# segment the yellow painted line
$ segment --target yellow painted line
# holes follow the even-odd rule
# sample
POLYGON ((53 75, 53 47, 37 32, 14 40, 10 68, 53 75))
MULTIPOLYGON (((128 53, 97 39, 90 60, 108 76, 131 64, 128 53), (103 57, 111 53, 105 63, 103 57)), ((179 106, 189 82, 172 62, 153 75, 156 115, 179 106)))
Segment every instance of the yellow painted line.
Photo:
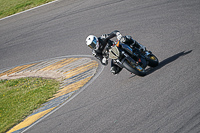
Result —
POLYGON ((19 72, 34 65, 38 63, 34 63, 32 64, 25 65, 21 66, 18 66, 9 70, 4 72, 0 74, 0 77, 5 75, 9 75, 14 73, 19 72))
POLYGON ((27 118, 22 122, 17 125, 7 132, 7 133, 11 133, 18 130, 26 127, 30 125, 36 121, 40 118, 42 117, 51 111, 55 108, 57 107, 52 107, 54 108, 51 108, 42 112, 38 113, 34 115, 30 116, 27 118))
POLYGON ((55 70, 61 68, 66 65, 71 63, 72 62, 76 61, 77 60, 81 58, 67 58, 69 59, 64 59, 55 63, 44 68, 39 71, 53 70, 55 70))
POLYGON ((76 90, 77 90, 85 85, 93 76, 86 78, 79 81, 71 84, 58 91, 54 96, 54 97, 49 100, 51 100, 61 96, 67 94, 76 90))
POLYGON ((98 66, 98 63, 96 61, 92 61, 88 63, 81 66, 75 68, 71 70, 64 73, 65 75, 66 73, 66 77, 65 78, 67 79, 81 73, 90 69, 94 68, 98 66))

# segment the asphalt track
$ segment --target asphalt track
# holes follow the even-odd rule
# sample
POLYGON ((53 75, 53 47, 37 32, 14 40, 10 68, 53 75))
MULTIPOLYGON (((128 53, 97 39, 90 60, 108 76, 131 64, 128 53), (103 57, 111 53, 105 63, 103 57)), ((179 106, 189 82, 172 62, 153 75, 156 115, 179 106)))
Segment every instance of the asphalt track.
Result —
POLYGON ((82 132, 86 133, 95 132, 114 132, 153 133, 157 132, 162 133, 196 133, 200 132, 200 91, 199 87, 200 83, 200 53, 200 0, 180 0, 172 1, 162 0, 158 1, 150 0, 146 1, 136 0, 61 0, 52 4, 15 16, 0 21, 0 69, 16 66, 30 62, 69 55, 90 55, 91 51, 85 46, 85 38, 90 34, 94 34, 98 36, 102 34, 109 33, 114 30, 120 30, 123 35, 131 35, 155 54, 159 58, 160 62, 159 66, 149 71, 147 76, 143 77, 134 76, 124 70, 118 76, 113 76, 109 71, 110 66, 105 67, 100 76, 82 92, 61 108, 25 131, 30 133, 57 132, 65 132, 69 133, 82 132))

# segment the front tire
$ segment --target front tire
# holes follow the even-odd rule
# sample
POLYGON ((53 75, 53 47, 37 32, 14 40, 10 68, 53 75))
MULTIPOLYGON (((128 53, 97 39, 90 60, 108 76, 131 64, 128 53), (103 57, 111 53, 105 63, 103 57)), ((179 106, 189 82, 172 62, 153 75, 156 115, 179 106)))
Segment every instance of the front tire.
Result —
POLYGON ((152 54, 151 54, 148 56, 149 60, 148 58, 149 63, 147 64, 151 67, 155 67, 158 66, 159 62, 158 58, 154 55, 152 54))
POLYGON ((136 65, 132 65, 130 61, 125 60, 123 64, 126 69, 130 72, 135 74, 139 76, 145 76, 146 74, 146 72, 144 68, 143 69, 140 65, 134 66, 136 65))

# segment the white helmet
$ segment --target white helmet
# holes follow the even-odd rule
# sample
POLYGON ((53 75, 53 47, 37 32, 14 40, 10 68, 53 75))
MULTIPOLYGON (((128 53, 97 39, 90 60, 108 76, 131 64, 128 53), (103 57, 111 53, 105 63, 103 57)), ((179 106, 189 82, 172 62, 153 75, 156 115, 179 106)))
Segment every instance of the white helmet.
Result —
POLYGON ((98 49, 99 47, 99 42, 97 37, 93 35, 89 35, 86 39, 86 42, 87 46, 91 48, 92 49, 98 49))

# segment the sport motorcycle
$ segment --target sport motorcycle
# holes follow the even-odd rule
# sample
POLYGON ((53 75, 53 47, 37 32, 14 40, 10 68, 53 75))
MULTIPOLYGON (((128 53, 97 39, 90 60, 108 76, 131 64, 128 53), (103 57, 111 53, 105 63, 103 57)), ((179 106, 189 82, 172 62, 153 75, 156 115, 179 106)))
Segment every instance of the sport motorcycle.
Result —
POLYGON ((144 76, 148 73, 147 72, 145 69, 147 66, 154 67, 158 66, 159 62, 158 58, 150 51, 141 52, 138 48, 131 48, 131 46, 124 44, 119 41, 118 41, 114 44, 116 45, 111 46, 111 47, 108 52, 109 52, 109 58, 113 60, 113 63, 119 66, 119 67, 127 69, 130 72, 136 75, 140 76, 144 76))

